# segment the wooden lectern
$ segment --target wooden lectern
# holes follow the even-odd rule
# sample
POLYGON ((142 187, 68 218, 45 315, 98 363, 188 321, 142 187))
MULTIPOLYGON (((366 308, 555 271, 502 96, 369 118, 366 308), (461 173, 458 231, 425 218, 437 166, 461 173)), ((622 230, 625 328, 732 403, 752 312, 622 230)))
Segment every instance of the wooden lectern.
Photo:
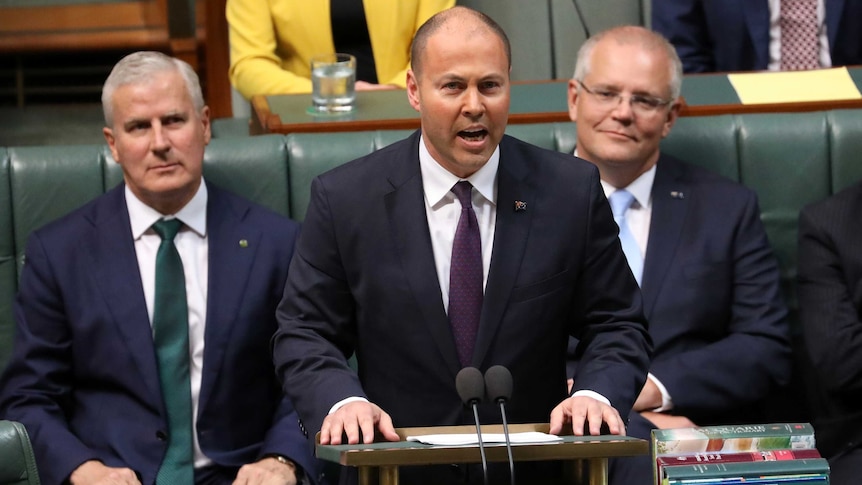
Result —
MULTIPOLYGON (((316 454, 318 458, 345 466, 359 467, 359 485, 370 485, 374 476, 379 476, 379 485, 399 485, 399 466, 466 463, 481 463, 481 457, 478 445, 440 446, 424 444, 405 440, 407 436, 435 434, 475 434, 475 426, 438 427, 399 428, 395 430, 403 440, 399 442, 378 442, 368 445, 321 445, 317 436, 316 454)), ((600 436, 562 436, 563 441, 551 443, 512 444, 513 461, 535 461, 558 460, 570 461, 572 466, 566 467, 572 478, 566 483, 587 483, 591 485, 606 485, 608 476, 608 458, 649 454, 649 443, 645 440, 623 436, 604 435, 600 436)), ((485 443, 487 462, 506 462, 509 457, 504 443, 485 443)), ((509 433, 530 432, 534 431, 548 433, 549 424, 509 424, 509 433)), ((482 433, 503 433, 503 425, 485 425, 481 427, 482 433)))

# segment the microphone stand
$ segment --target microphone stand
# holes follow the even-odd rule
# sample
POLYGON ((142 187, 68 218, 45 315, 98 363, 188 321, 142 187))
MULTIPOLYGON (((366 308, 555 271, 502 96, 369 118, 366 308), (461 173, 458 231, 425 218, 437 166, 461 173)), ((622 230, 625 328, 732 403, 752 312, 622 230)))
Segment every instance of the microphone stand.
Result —
POLYGON ((510 472, 510 481, 511 485, 515 485, 515 477, 514 462, 505 406, 506 403, 511 396, 513 387, 512 376, 509 370, 505 367, 501 365, 495 365, 488 369, 485 374, 485 387, 489 398, 499 404, 502 418, 503 430, 508 457, 508 461, 510 472))
POLYGON ((500 406, 503 426, 504 435, 508 456, 510 472, 510 481, 511 485, 515 485, 515 476, 514 463, 511 443, 505 409, 505 400, 501 399, 498 401, 500 406))
POLYGON ((472 403, 472 408, 474 416, 475 421, 480 452, 483 471, 484 484, 487 485, 489 484, 488 477, 488 468, 485 450, 482 435, 481 428, 479 422, 478 409, 477 402, 474 400, 472 403))
POLYGON ((476 367, 466 367, 460 370, 456 377, 456 388, 460 398, 464 404, 472 408, 480 452, 483 471, 484 484, 489 485, 487 460, 482 436, 478 411, 478 403, 481 402, 485 395, 485 382, 482 374, 476 367))

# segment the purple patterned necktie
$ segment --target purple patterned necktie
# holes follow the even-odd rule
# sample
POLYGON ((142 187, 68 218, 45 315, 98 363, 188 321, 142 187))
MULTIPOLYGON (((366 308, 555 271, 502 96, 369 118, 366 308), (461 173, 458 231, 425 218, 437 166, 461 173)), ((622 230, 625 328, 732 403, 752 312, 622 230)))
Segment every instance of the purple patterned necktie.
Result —
POLYGON ((472 205, 471 194, 473 186, 468 181, 460 181, 451 189, 460 201, 462 209, 453 243, 450 272, 449 299, 448 314, 456 344, 459 358, 462 366, 469 366, 471 361, 476 339, 483 299, 483 271, 480 236, 477 218, 472 205))

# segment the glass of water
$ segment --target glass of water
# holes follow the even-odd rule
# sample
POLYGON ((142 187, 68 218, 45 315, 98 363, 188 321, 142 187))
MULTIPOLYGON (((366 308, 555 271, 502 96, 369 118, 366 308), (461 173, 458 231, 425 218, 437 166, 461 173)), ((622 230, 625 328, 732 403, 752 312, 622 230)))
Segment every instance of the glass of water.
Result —
POLYGON ((313 110, 320 113, 344 113, 352 110, 355 98, 356 61, 354 56, 341 53, 315 55, 311 60, 311 72, 313 89, 312 94, 313 110))

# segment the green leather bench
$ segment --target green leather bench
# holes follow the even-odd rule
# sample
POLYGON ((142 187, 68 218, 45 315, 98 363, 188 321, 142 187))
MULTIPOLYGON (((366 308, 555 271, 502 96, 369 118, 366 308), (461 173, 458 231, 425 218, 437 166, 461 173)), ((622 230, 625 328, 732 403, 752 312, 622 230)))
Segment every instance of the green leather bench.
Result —
POLYGON ((27 431, 21 423, 12 421, 0 420, 0 485, 39 485, 40 481, 33 452, 27 431))
MULTIPOLYGON (((682 118, 664 143, 665 151, 744 183, 759 193, 763 219, 780 264, 783 290, 794 317, 793 324, 798 348, 801 335, 795 322, 796 230, 798 212, 805 204, 822 199, 862 178, 862 109, 786 114, 756 114, 682 118)), ((0 148, 0 369, 8 357, 13 329, 12 304, 26 239, 32 230, 60 216, 120 182, 122 174, 104 145, 0 148)), ((278 135, 214 139, 206 151, 205 172, 207 179, 300 221, 306 212, 311 179, 317 174, 407 136, 407 131, 356 132, 278 135)), ((571 153, 575 142, 574 126, 569 123, 510 125, 509 133, 543 147, 571 153)), ((804 368, 804 354, 797 350, 796 355, 804 368)))

